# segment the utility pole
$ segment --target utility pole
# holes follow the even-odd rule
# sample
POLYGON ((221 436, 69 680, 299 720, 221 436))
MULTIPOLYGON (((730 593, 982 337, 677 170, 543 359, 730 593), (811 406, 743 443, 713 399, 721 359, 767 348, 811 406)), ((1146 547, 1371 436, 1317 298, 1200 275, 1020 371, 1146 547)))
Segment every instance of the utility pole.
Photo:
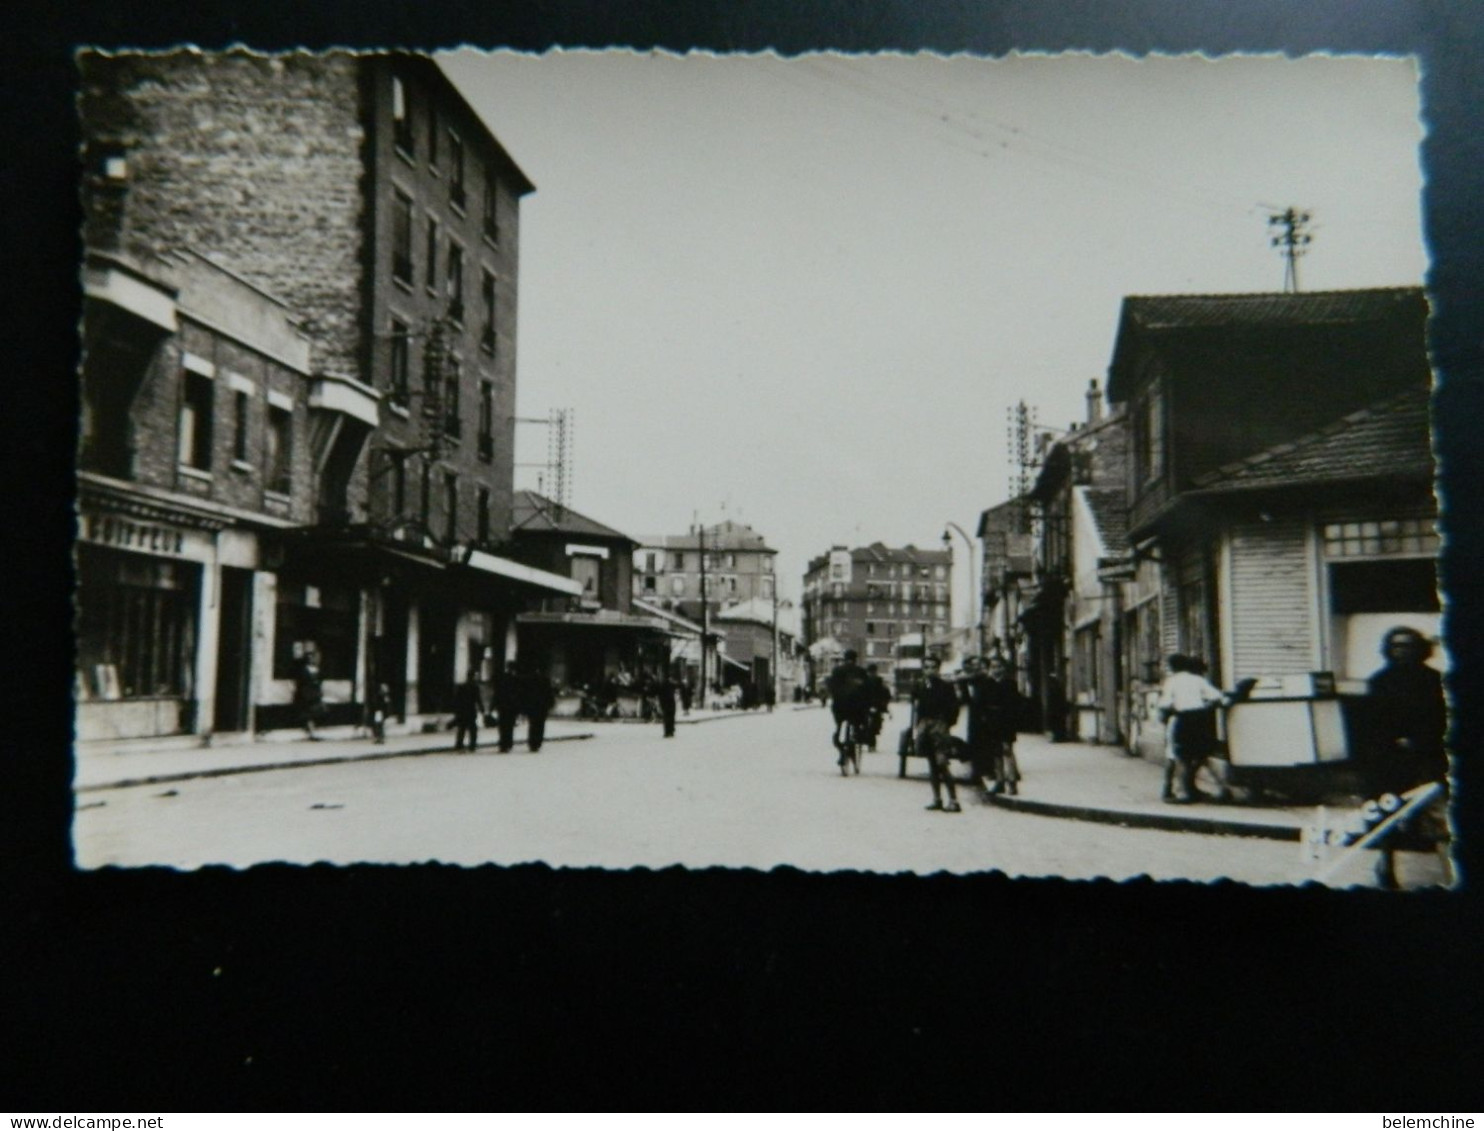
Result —
POLYGON ((773 692, 772 701, 776 704, 781 696, 781 682, 779 668, 780 642, 779 637, 779 600, 776 572, 772 577, 772 674, 773 692))
POLYGON ((701 622, 702 632, 700 646, 700 701, 704 704, 708 688, 709 604, 707 589, 707 569, 704 525, 697 521, 699 538, 701 609, 701 622))
POLYGON ((1311 214, 1290 207, 1281 213, 1270 215, 1268 222, 1270 227, 1282 228, 1281 232, 1270 239, 1271 246, 1279 248, 1285 262, 1284 293, 1297 293, 1299 289, 1297 259, 1304 254, 1313 237, 1302 230, 1311 220, 1311 214))

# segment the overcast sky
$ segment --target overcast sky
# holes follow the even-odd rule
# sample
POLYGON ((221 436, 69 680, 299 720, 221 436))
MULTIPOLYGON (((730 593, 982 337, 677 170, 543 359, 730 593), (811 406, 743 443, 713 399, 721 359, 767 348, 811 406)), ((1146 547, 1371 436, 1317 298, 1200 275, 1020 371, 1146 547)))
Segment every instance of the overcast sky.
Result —
MULTIPOLYGON (((573 507, 638 538, 732 517, 753 525, 779 550, 784 595, 796 595, 807 559, 837 543, 939 546, 948 519, 972 533, 980 511, 1007 498, 1006 410, 1022 398, 1056 429, 1083 418, 1088 380, 1104 380, 1122 297, 1131 294, 1281 291, 1284 263, 1270 246, 1269 214, 1293 204, 1311 212, 1313 244, 1299 267, 1302 290, 1421 284, 1427 263, 1420 233, 1419 111, 1414 62, 1397 59, 1026 57, 672 55, 610 51, 533 54, 461 52, 440 57, 444 68, 537 188, 521 203, 518 359, 519 414, 575 409, 573 507)), ((545 459, 545 428, 518 426, 517 460, 545 459)), ((517 485, 534 487, 536 471, 520 470, 517 485)), ((968 590, 957 570, 958 617, 968 590)))

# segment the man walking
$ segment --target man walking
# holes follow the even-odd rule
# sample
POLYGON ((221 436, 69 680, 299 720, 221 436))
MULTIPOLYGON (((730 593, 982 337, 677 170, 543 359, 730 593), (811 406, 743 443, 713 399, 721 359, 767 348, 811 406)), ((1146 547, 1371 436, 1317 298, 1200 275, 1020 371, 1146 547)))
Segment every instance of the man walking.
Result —
POLYGON ((544 731, 546 720, 555 698, 549 679, 538 671, 532 670, 521 679, 522 697, 520 707, 527 720, 527 743, 530 753, 539 752, 544 739, 544 731))
POLYGON ((961 812, 949 758, 949 733, 958 716, 960 701, 955 689, 940 677, 940 660, 930 655, 923 660, 923 676, 913 695, 915 721, 914 736, 918 751, 928 759, 933 800, 926 808, 931 811, 961 812), (945 806, 942 795, 945 784, 949 800, 945 806))
POLYGON ((678 690, 675 682, 667 670, 661 673, 655 688, 655 694, 663 727, 664 738, 673 737, 675 733, 678 690))
POLYGON ((1200 673, 1198 660, 1183 654, 1173 654, 1168 659, 1169 674, 1163 682, 1157 701, 1157 716, 1167 723, 1168 758, 1162 799, 1173 803, 1188 803, 1205 797, 1195 787, 1196 773, 1208 763, 1217 784, 1216 802, 1228 802, 1231 798, 1228 757, 1217 742, 1217 710, 1230 700, 1200 673))
POLYGON ((508 662, 504 671, 496 677, 492 698, 498 732, 498 749, 500 753, 509 753, 514 747, 514 734, 520 710, 521 696, 521 678, 514 662, 508 662))
POLYGON ((455 688, 453 703, 454 722, 456 733, 455 751, 463 750, 466 734, 468 739, 468 748, 471 753, 477 748, 478 727, 484 708, 476 671, 472 667, 468 672, 465 680, 455 688))

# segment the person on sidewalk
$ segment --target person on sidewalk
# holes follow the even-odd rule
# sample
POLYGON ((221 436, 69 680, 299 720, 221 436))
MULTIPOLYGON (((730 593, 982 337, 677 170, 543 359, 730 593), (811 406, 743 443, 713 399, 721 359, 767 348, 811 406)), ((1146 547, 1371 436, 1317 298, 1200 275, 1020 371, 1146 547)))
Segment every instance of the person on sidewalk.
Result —
POLYGON ((531 669, 520 679, 521 693, 520 710, 527 720, 527 746, 531 753, 539 752, 544 740, 544 731, 547 717, 555 701, 555 696, 549 679, 539 671, 531 669))
POLYGON ((668 672, 662 672, 655 686, 654 694, 658 704, 659 714, 663 728, 663 737, 673 737, 675 733, 678 690, 675 682, 668 672))
POLYGON ((914 719, 914 735, 917 751, 928 760, 933 800, 926 808, 931 811, 961 812, 950 761, 950 731, 957 719, 960 707, 959 697, 953 686, 940 677, 940 660, 930 655, 923 660, 922 677, 913 695, 914 719), (942 797, 945 785, 948 796, 946 806, 942 797))
POLYGON ((504 671, 496 676, 492 694, 492 703, 498 735, 497 749, 501 753, 509 753, 514 747, 514 735, 520 711, 521 697, 521 677, 514 662, 508 662, 504 671))
POLYGON ((311 648, 302 655, 295 673, 294 704, 307 738, 311 741, 320 741, 314 727, 323 720, 325 712, 323 697, 322 677, 317 657, 311 648))
POLYGON ((367 709, 367 723, 375 745, 385 744, 385 724, 390 705, 390 693, 388 685, 384 682, 378 682, 374 687, 367 709))
MULTIPOLYGON (((1446 707, 1441 674, 1426 663, 1433 651, 1431 643, 1416 629, 1400 625, 1386 632, 1380 650, 1386 663, 1368 678, 1365 708, 1368 725, 1362 765, 1369 795, 1376 799, 1387 793, 1399 796, 1420 785, 1435 781, 1447 786, 1448 763, 1445 746, 1446 707)), ((1395 838, 1402 836, 1402 846, 1440 850, 1447 868, 1446 800, 1441 799, 1416 816, 1407 819, 1406 826, 1381 843, 1374 872, 1378 886, 1392 891, 1398 887, 1395 838)))
POLYGON ((969 656, 965 662, 966 675, 960 682, 960 689, 968 714, 968 742, 975 778, 986 796, 1017 793, 1020 774, 1014 750, 1014 745, 1022 712, 1022 697, 1009 676, 1008 665, 998 656, 989 659, 987 672, 980 656, 969 656))
POLYGON ((1189 803, 1205 797, 1195 786, 1195 776, 1203 766, 1208 766, 1217 783, 1217 792, 1212 799, 1224 803, 1231 800, 1228 756, 1219 743, 1217 733, 1217 711, 1230 700, 1200 673, 1198 661, 1178 652, 1167 659, 1169 674, 1162 684, 1156 707, 1159 718, 1166 723, 1167 761, 1162 799, 1174 803, 1189 803))
POLYGON ((453 703, 454 722, 456 734, 455 751, 463 750, 466 734, 468 739, 468 748, 471 753, 477 748, 478 726, 484 712, 483 699, 476 672, 472 667, 468 672, 465 680, 455 688, 453 703))

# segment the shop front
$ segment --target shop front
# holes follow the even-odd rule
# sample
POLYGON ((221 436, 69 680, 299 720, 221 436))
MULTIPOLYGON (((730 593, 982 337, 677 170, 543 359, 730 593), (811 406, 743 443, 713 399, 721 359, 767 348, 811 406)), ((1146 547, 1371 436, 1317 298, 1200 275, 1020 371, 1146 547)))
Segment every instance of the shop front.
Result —
POLYGON ((229 526, 223 517, 88 476, 81 494, 76 551, 76 736, 79 741, 163 736, 249 729, 251 716, 255 578, 258 564, 258 532, 229 526))

